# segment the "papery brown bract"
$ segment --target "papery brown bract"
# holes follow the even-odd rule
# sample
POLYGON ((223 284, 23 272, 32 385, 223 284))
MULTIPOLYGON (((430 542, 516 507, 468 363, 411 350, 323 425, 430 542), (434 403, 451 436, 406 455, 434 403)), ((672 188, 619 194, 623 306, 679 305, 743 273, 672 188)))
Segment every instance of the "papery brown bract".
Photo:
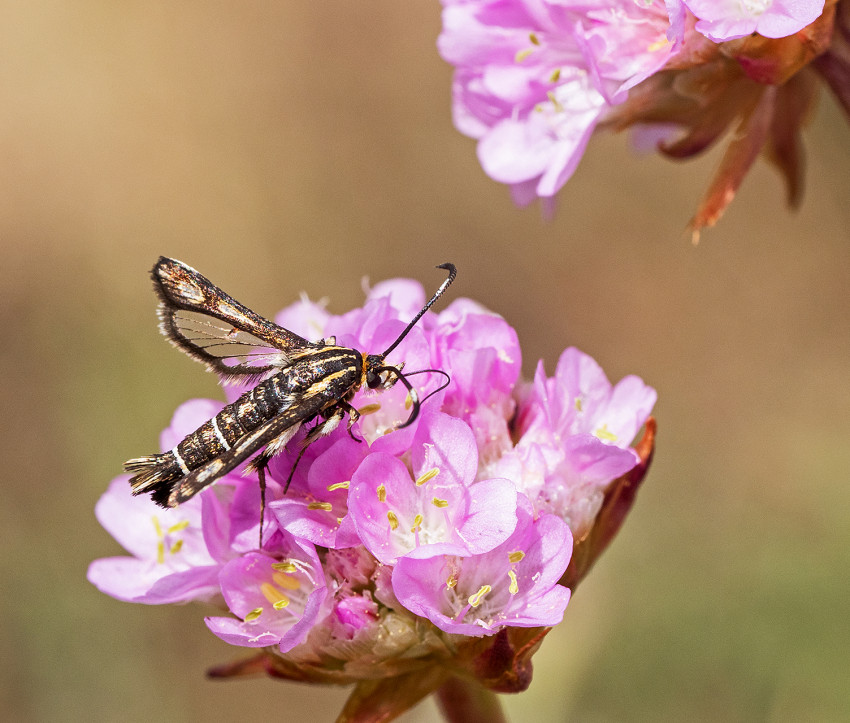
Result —
MULTIPOLYGON (((752 165, 762 152, 779 170, 785 180, 789 205, 796 206, 801 199, 804 171, 801 132, 816 99, 818 80, 815 68, 822 71, 822 65, 814 61, 828 50, 831 42, 846 42, 839 32, 833 41, 833 22, 836 16, 836 1, 830 0, 818 20, 794 35, 785 38, 771 39, 755 35, 718 44, 698 39, 660 71, 632 90, 626 102, 613 108, 602 126, 620 130, 635 126, 659 124, 676 126, 679 132, 674 138, 660 143, 657 150, 672 159, 684 159, 699 154, 728 134, 731 138, 718 168, 689 225, 696 242, 702 228, 713 226, 731 202, 752 165)), ((848 18, 847 2, 838 4, 838 18, 848 18)), ((850 74, 845 74, 846 98, 850 101, 850 74)), ((842 67, 850 69, 850 61, 842 67)))

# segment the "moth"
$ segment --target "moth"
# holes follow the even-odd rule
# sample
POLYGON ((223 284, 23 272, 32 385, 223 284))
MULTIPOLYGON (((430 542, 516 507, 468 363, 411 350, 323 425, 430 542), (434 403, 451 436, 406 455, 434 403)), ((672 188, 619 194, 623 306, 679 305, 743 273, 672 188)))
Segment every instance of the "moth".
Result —
MULTIPOLYGON (((439 369, 402 373, 403 363, 395 367, 384 361, 456 278, 456 266, 447 262, 436 267, 448 271, 448 278, 390 346, 381 353, 371 354, 337 345, 334 337, 312 342, 260 316, 222 291, 196 270, 179 261, 161 256, 151 272, 159 302, 160 329, 172 344, 229 382, 256 383, 252 388, 166 452, 128 460, 124 463, 134 495, 149 493, 154 502, 163 507, 176 507, 256 454, 246 469, 258 471, 263 503, 261 523, 265 505, 265 469, 270 459, 285 447, 303 425, 316 421, 306 436, 296 466, 308 444, 335 429, 348 413, 348 430, 353 438, 352 426, 361 415, 350 403, 359 388, 388 389, 400 381, 407 389, 412 408, 408 418, 395 428, 403 428, 415 422, 422 402, 407 376, 428 372, 440 373, 447 379, 432 395, 449 384, 449 376, 439 369)), ((293 465, 285 490, 289 486, 295 469, 293 465)))

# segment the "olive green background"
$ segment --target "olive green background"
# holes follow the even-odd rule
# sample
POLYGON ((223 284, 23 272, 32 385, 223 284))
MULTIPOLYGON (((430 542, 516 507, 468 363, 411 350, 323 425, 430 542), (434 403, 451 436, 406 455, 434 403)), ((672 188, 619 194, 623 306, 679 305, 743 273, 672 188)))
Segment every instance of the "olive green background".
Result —
MULTIPOLYGON (((304 291, 340 312, 362 303, 361 280, 411 275, 431 288, 443 278, 432 266, 451 259, 460 269, 451 297, 472 296, 503 315, 520 334, 526 376, 543 357, 551 374, 561 349, 574 344, 595 357, 614 380, 634 372, 659 390, 656 463, 622 533, 572 600, 564 622, 543 645, 530 691, 505 702, 514 721, 837 720, 850 716, 848 597, 850 593, 850 203, 850 129, 831 98, 824 94, 807 135, 807 195, 798 212, 787 211, 780 178, 760 160, 726 216, 695 248, 683 230, 720 156, 679 164, 631 152, 626 136, 596 137, 548 222, 537 208, 516 209, 505 189, 486 178, 476 161, 474 143, 455 132, 450 119, 450 70, 434 50, 440 23, 438 2, 288 2, 0 0, 0 207, 3 457, 0 718, 19 721, 332 720, 347 692, 272 681, 209 682, 204 669, 243 655, 205 630, 203 605, 151 607, 121 603, 100 594, 84 580, 88 562, 120 551, 92 517, 94 503, 127 458, 152 451, 175 406, 189 397, 220 395, 213 378, 158 336, 148 272, 159 253, 185 260, 260 313, 273 314, 304 291)), ((429 701, 405 716, 406 721, 437 721, 436 707, 429 701)))

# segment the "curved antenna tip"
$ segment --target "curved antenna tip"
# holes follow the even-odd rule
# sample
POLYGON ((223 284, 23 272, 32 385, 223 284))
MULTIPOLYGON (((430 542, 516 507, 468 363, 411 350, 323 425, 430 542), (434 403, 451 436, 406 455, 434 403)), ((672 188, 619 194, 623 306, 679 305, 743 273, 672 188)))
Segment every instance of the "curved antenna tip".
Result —
POLYGON ((442 295, 455 279, 457 272, 455 265, 451 263, 447 262, 435 267, 449 271, 448 277, 431 298, 402 332, 396 340, 379 356, 383 359, 395 348, 413 327, 417 322, 436 301, 442 295))

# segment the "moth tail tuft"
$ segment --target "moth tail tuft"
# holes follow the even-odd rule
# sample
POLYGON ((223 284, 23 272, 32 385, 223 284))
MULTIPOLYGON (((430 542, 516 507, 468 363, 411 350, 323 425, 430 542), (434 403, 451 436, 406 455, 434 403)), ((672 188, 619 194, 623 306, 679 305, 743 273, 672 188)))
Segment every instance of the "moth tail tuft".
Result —
POLYGON ((170 453, 147 456, 129 460, 124 463, 125 472, 136 473, 130 480, 132 495, 139 495, 145 493, 151 493, 152 500, 157 504, 163 507, 169 507, 168 500, 173 487, 174 481, 182 476, 182 472, 170 453))

